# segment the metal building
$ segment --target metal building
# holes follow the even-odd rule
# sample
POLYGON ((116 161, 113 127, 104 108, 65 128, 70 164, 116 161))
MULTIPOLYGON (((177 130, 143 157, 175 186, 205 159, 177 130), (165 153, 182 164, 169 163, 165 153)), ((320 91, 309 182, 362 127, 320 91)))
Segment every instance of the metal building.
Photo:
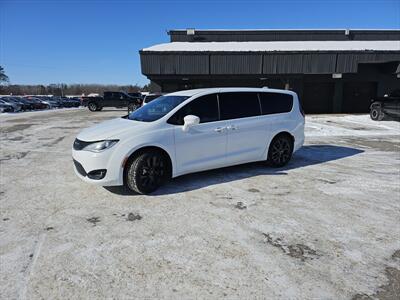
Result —
POLYGON ((284 88, 296 91, 300 95, 306 113, 354 112, 368 112, 370 98, 387 93, 391 90, 400 87, 400 30, 202 30, 169 30, 170 43, 158 44, 140 51, 142 73, 163 92, 169 92, 186 89, 208 87, 226 87, 231 86, 284 88))

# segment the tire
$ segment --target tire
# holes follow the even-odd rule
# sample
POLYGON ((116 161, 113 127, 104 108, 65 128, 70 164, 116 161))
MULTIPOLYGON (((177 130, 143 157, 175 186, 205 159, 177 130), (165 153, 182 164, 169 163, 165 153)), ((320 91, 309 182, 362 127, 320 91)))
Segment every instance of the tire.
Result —
POLYGON ((374 106, 376 107, 372 107, 370 111, 370 116, 372 120, 376 121, 380 121, 384 119, 385 114, 382 112, 380 107, 374 106))
POLYGON ((169 177, 168 166, 167 160, 161 152, 154 150, 140 153, 128 161, 126 171, 125 183, 128 188, 133 191, 142 194, 148 194, 153 192, 159 188, 169 177))
POLYGON ((128 104, 128 111, 131 112, 136 111, 134 110, 138 109, 139 106, 133 103, 129 103, 131 104, 128 104))
POLYGON ((268 157, 267 161, 271 166, 276 168, 285 166, 290 160, 292 156, 293 152, 293 139, 289 136, 285 134, 280 134, 271 141, 268 152, 268 157))
POLYGON ((97 111, 101 111, 103 108, 104 107, 99 107, 95 110, 97 111))
POLYGON ((98 105, 94 102, 90 102, 88 105, 88 109, 93 112, 97 110, 98 109, 98 105))

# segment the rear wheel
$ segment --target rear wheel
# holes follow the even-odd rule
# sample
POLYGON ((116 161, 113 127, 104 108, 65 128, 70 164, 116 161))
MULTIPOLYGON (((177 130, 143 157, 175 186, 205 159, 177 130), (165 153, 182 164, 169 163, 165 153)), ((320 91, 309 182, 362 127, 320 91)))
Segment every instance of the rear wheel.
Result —
POLYGON ((168 165, 164 155, 158 151, 150 151, 139 154, 128 162, 126 176, 126 184, 128 188, 138 193, 143 194, 148 194, 155 191, 157 189, 165 182, 168 177, 168 165))
POLYGON ((280 134, 273 139, 269 147, 268 156, 268 162, 271 166, 276 167, 282 167, 287 164, 290 160, 292 156, 293 150, 293 142, 292 138, 285 134, 280 134))
POLYGON ((384 116, 385 116, 380 107, 372 107, 370 111, 370 115, 371 119, 375 121, 379 121, 383 120, 384 116))
POLYGON ((88 109, 93 112, 97 110, 98 109, 98 105, 96 103, 92 102, 88 104, 88 109))

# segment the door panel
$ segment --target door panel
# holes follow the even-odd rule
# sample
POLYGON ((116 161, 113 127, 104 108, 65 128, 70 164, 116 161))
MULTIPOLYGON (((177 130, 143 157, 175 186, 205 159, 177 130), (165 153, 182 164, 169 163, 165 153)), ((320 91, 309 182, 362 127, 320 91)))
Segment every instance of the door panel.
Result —
POLYGON ((227 164, 232 164, 253 161, 261 159, 265 149, 268 137, 268 131, 266 121, 266 117, 262 116, 231 120, 227 121, 228 134, 227 151, 227 164))
POLYGON ((182 126, 175 126, 175 141, 177 173, 181 174, 204 170, 221 167, 225 165, 225 159, 227 140, 226 121, 216 121, 218 122, 201 123, 192 127, 186 132, 182 131, 182 126))
POLYGON ((342 112, 347 113, 365 113, 369 112, 369 108, 371 103, 371 99, 376 97, 377 90, 377 86, 376 82, 345 82, 343 88, 343 97, 342 112))

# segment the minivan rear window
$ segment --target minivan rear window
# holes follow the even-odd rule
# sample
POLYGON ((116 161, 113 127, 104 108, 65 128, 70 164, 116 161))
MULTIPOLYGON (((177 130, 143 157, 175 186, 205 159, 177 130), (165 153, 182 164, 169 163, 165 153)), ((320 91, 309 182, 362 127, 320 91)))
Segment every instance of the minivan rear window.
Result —
POLYGON ((257 93, 253 92, 230 92, 226 93, 219 93, 219 100, 221 120, 225 120, 241 118, 257 116, 261 115, 259 102, 257 93))
POLYGON ((272 114, 289 112, 292 110, 293 102, 293 96, 288 94, 281 93, 263 92, 259 94, 260 98, 262 113, 264 115, 272 114))

